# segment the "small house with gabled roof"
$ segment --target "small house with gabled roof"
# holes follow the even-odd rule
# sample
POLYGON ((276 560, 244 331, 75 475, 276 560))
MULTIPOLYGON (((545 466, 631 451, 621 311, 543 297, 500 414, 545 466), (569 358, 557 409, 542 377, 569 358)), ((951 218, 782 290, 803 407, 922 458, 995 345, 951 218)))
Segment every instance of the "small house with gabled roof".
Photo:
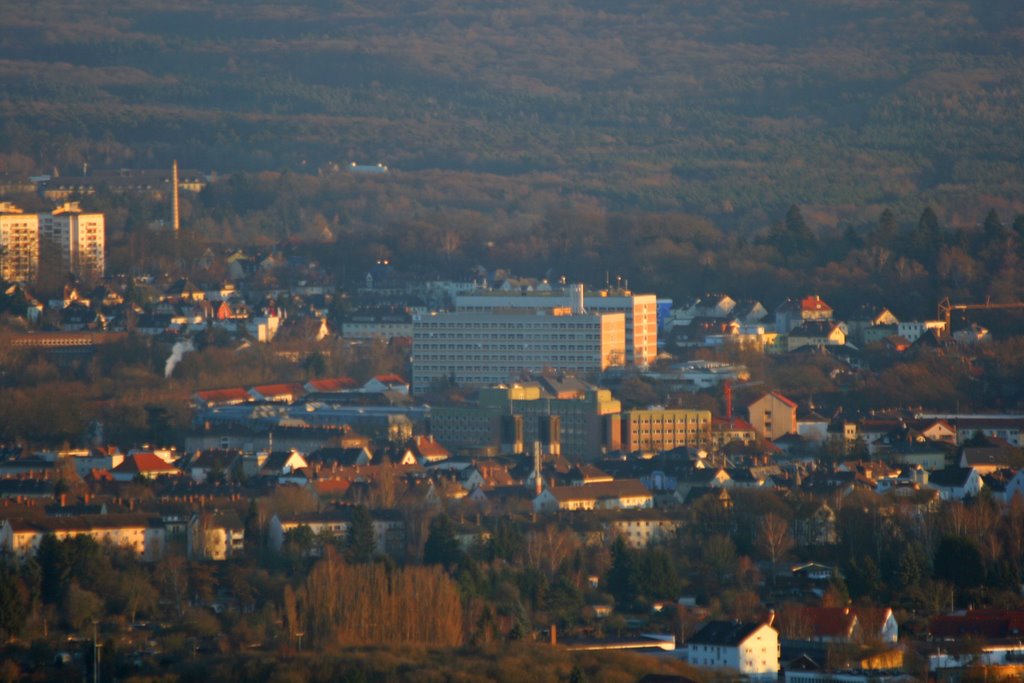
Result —
POLYGON ((309 463, 322 467, 330 468, 343 467, 353 467, 369 465, 373 459, 373 454, 366 446, 352 447, 322 447, 309 454, 309 463))
POLYGON ((270 453, 263 462, 260 469, 260 474, 267 476, 283 476, 290 475, 297 471, 308 467, 308 461, 297 451, 293 449, 289 451, 278 451, 270 453))
POLYGON ((447 460, 451 457, 450 451, 433 437, 433 435, 418 435, 412 437, 407 445, 412 451, 419 463, 425 466, 429 463, 441 462, 447 460))
POLYGON ((391 373, 374 376, 363 385, 362 391, 368 393, 378 393, 393 392, 405 395, 409 393, 409 382, 399 375, 391 373))
POLYGON ((978 471, 972 467, 953 467, 930 472, 927 486, 939 492, 940 499, 944 501, 955 500, 961 501, 971 497, 976 497, 980 492, 984 484, 978 471))
POLYGON ((788 299, 778 306, 775 311, 776 331, 782 334, 787 334, 804 321, 813 320, 831 320, 833 316, 833 309, 817 295, 811 295, 798 300, 788 299))
POLYGON ((805 347, 832 346, 843 346, 846 342, 846 333, 842 325, 834 323, 828 320, 805 320, 790 331, 786 337, 787 351, 793 351, 805 347))
POLYGON ((121 463, 111 471, 115 481, 128 482, 141 478, 148 479, 154 479, 166 476, 181 476, 183 472, 153 453, 143 452, 129 454, 121 463))

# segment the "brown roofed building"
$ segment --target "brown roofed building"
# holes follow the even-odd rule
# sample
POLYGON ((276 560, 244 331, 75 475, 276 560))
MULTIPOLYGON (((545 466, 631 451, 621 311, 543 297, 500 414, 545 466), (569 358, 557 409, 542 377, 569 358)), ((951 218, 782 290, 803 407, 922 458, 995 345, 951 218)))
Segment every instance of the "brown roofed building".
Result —
POLYGON ((538 512, 549 512, 557 510, 631 509, 649 508, 653 506, 653 495, 638 479, 623 479, 610 482, 594 483, 577 486, 558 486, 545 489, 533 500, 534 510, 538 512))
POLYGON ((302 385, 295 383, 287 383, 283 384, 274 384, 257 386, 250 388, 249 393, 253 399, 260 401, 282 402, 289 403, 293 402, 305 394, 305 391, 302 385))
POLYGON ((358 390, 360 388, 357 382, 353 379, 349 377, 340 377, 336 378, 327 378, 310 380, 304 385, 304 389, 309 393, 339 393, 358 390))
POLYGON ((427 463, 440 462, 451 458, 451 453, 446 448, 431 435, 427 436, 419 435, 411 438, 408 444, 408 448, 410 448, 418 461, 421 465, 426 465, 427 463))
POLYGON ((167 476, 179 476, 183 474, 181 470, 168 463, 153 453, 144 452, 131 454, 125 457, 124 461, 111 471, 115 481, 126 482, 140 478, 151 479, 167 476))

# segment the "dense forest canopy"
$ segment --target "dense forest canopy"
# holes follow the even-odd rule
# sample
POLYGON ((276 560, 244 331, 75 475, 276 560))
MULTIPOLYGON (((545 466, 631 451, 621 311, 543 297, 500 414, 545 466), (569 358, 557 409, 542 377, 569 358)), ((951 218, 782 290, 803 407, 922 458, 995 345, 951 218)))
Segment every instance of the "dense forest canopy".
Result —
POLYGON ((973 226, 989 207, 1010 216, 1024 209, 1020 163, 1024 150, 1024 11, 1015 0, 900 2, 795 0, 784 4, 727 0, 677 3, 603 2, 386 2, 322 1, 299 3, 187 0, 169 6, 148 0, 49 1, 8 3, 0 32, 0 169, 20 173, 58 168, 66 175, 90 168, 168 166, 174 157, 194 169, 315 172, 330 163, 385 161, 392 169, 392 202, 412 194, 421 205, 425 187, 437 187, 432 206, 463 210, 467 201, 499 224, 534 223, 545 207, 569 200, 610 210, 680 211, 705 216, 723 228, 758 230, 797 202, 813 225, 868 225, 887 206, 909 221, 929 203, 946 225, 973 226))

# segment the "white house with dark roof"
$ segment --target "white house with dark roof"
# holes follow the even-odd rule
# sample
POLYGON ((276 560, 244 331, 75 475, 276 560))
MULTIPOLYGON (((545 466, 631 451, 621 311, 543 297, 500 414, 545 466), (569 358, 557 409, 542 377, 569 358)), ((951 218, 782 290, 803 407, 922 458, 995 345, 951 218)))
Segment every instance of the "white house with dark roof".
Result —
POLYGON ((976 497, 980 492, 984 484, 977 470, 972 467, 954 467, 932 471, 929 476, 928 487, 938 491, 942 501, 955 500, 962 501, 969 497, 976 497))
POLYGON ((289 475, 301 469, 308 467, 308 461, 297 451, 293 449, 288 451, 278 451, 268 454, 266 458, 261 465, 260 470, 260 474, 271 476, 280 476, 289 475))
POLYGON ((688 663, 696 667, 725 670, 746 677, 750 680, 773 681, 778 677, 780 653, 778 632, 766 623, 730 621, 709 621, 686 642, 688 663))

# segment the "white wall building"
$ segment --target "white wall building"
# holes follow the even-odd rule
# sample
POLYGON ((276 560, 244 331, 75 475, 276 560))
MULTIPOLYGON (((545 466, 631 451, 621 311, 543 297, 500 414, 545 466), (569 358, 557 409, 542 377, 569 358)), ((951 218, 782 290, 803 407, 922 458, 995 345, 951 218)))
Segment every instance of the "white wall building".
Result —
POLYGON ((26 558, 35 555, 44 536, 51 535, 60 541, 80 536, 88 536, 101 545, 124 548, 134 553, 140 560, 150 562, 161 559, 164 555, 166 539, 165 529, 161 522, 146 515, 130 514, 104 514, 82 516, 29 519, 7 519, 0 526, 0 550, 20 558, 26 558))
POLYGON ((945 322, 938 320, 932 320, 928 321, 906 321, 897 323, 897 335, 912 343, 916 341, 927 331, 933 329, 940 333, 945 332, 945 322))
MULTIPOLYGON (((657 355, 657 297, 653 294, 634 294, 628 290, 602 290, 594 293, 584 294, 582 303, 587 313, 622 313, 625 317, 626 363, 641 366, 652 364, 657 355)), ((494 311, 500 309, 548 309, 565 306, 572 307, 582 290, 582 285, 574 285, 559 291, 544 292, 540 291, 510 294, 505 292, 495 293, 480 291, 469 294, 460 294, 455 297, 455 311, 494 311)))
POLYGON ((39 259, 39 216, 35 214, 27 214, 9 202, 0 202, 0 278, 7 282, 26 282, 34 280, 38 271, 39 259))
POLYGON ((105 218, 103 214, 83 213, 77 202, 68 202, 49 213, 39 214, 39 229, 40 243, 44 248, 54 248, 63 269, 81 276, 102 277, 105 271, 105 218))
POLYGON ((747 677, 752 680, 775 681, 778 677, 780 653, 778 631, 766 624, 732 621, 711 621, 706 624, 687 641, 688 663, 696 667, 727 670, 747 677))
POLYGON ((444 313, 414 317, 412 363, 414 392, 426 391, 434 381, 452 380, 456 383, 489 385, 505 382, 525 372, 536 373, 552 369, 583 375, 600 372, 609 367, 622 365, 626 350, 624 314, 575 313, 566 308, 544 310, 504 310, 444 313))

